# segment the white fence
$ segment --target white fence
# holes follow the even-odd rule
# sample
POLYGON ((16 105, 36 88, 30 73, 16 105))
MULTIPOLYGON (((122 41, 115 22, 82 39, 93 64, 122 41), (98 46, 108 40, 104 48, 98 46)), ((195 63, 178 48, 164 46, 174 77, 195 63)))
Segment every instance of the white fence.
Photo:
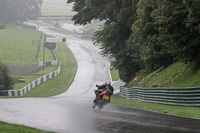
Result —
MULTIPOLYGON (((6 93, 3 93, 8 95, 7 96, 21 96, 22 96, 26 94, 36 87, 37 86, 53 78, 58 76, 60 74, 61 70, 61 66, 59 63, 59 66, 57 70, 48 74, 45 75, 35 80, 34 81, 23 88, 19 90, 7 90, 7 94, 6 91, 3 91, 6 93)), ((4 95, 5 97, 6 95, 4 95)))

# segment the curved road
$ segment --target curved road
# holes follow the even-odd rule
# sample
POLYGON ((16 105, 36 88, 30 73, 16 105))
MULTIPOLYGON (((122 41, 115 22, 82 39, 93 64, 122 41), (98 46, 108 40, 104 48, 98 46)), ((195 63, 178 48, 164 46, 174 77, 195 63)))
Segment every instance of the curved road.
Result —
MULTIPOLYGON (((57 132, 66 133, 117 133, 115 132, 124 133, 196 133, 200 132, 200 120, 167 115, 165 114, 158 113, 129 108, 121 107, 113 105, 107 105, 101 110, 91 108, 92 102, 95 95, 93 91, 96 84, 101 84, 106 80, 110 79, 109 71, 109 61, 101 56, 97 47, 94 47, 90 41, 82 40, 70 36, 66 36, 67 40, 67 44, 74 54, 78 62, 78 69, 77 74, 73 83, 67 92, 57 96, 45 98, 24 98, 4 99, 0 99, 0 121, 4 121, 6 122, 20 124, 40 129, 57 132)), ((47 32, 53 35, 64 36, 44 29, 40 29, 44 32, 47 32)))

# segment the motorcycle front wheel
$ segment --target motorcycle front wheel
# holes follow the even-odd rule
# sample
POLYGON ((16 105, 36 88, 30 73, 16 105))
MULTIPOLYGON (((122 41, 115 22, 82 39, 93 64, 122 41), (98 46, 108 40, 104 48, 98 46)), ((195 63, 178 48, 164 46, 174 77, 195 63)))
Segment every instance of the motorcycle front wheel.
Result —
POLYGON ((99 105, 99 109, 102 109, 104 105, 99 105))
POLYGON ((92 107, 93 108, 97 107, 96 106, 95 102, 93 102, 92 107))
POLYGON ((98 105, 99 109, 102 109, 104 105, 104 102, 102 98, 99 103, 99 107, 98 105))

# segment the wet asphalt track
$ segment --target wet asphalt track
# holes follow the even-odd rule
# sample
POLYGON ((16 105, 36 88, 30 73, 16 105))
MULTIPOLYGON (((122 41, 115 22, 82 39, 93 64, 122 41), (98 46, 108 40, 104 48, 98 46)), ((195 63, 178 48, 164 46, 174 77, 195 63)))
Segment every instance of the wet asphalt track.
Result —
MULTIPOLYGON (((66 133, 200 133, 200 120, 173 116, 170 115, 134 109, 121 107, 113 105, 107 105, 101 110, 91 108, 92 102, 93 101, 95 85, 102 83, 106 80, 110 79, 108 68, 109 68, 109 63, 107 59, 98 54, 99 49, 93 46, 91 42, 75 38, 71 36, 67 36, 67 44, 74 54, 78 62, 78 69, 77 74, 73 83, 67 92, 57 96, 45 98, 28 98, 6 99, 0 99, 0 121, 25 125, 40 129, 57 132, 66 133)), ((55 33, 44 30, 43 31, 55 35, 55 33)))

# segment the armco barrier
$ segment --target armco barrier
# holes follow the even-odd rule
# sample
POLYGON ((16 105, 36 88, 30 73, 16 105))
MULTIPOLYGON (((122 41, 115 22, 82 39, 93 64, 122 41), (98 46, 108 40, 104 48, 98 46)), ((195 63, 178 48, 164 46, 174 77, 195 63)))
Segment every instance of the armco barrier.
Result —
POLYGON ((73 34, 75 37, 80 38, 87 38, 91 39, 92 37, 95 33, 94 34, 94 29, 93 29, 86 31, 79 31, 79 32, 74 29, 75 30, 71 30, 70 28, 70 30, 58 27, 58 26, 51 23, 52 22, 46 22, 48 21, 44 22, 41 21, 42 23, 53 27, 55 29, 59 31, 64 32, 69 34, 73 34))
POLYGON ((35 80, 34 81, 23 88, 19 90, 6 90, 0 91, 0 96, 22 96, 26 94, 37 86, 41 84, 54 77, 57 77, 60 73, 61 69, 61 65, 59 63, 59 66, 57 70, 48 74, 45 75, 35 80))
POLYGON ((185 106, 200 106, 200 87, 196 87, 178 88, 138 88, 140 87, 129 88, 121 87, 120 90, 120 95, 124 97, 129 99, 133 99, 141 101, 157 103, 172 105, 185 106))

